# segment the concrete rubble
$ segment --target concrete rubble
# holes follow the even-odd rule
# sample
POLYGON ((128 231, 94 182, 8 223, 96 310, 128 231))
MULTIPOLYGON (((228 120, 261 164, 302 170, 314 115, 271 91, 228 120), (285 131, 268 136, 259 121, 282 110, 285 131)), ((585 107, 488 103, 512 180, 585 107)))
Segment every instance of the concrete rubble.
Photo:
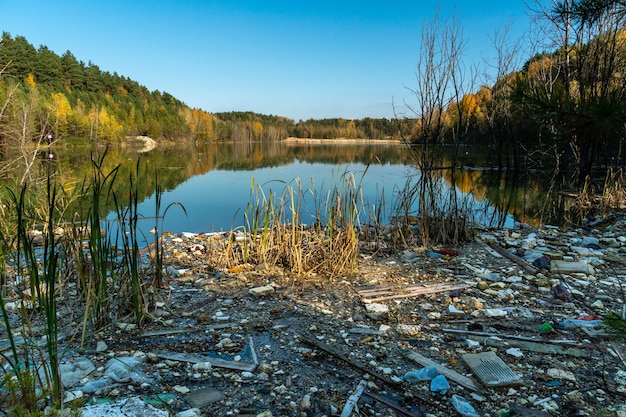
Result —
MULTIPOLYGON (((601 319, 609 313, 626 314, 626 221, 620 218, 565 231, 552 227, 478 230, 473 242, 453 248, 415 248, 394 254, 384 251, 363 251, 356 276, 332 280, 314 275, 293 279, 278 267, 250 265, 213 269, 205 251, 214 235, 190 233, 166 236, 163 243, 168 264, 167 286, 154 303, 153 319, 138 326, 112 326, 95 335, 91 352, 67 346, 62 373, 68 404, 77 399, 93 407, 103 401, 128 401, 136 408, 149 407, 173 412, 178 416, 338 416, 361 415, 384 416, 597 416, 603 411, 626 417, 626 358, 624 338, 614 335, 601 319)), ((82 415, 97 416, 99 408, 82 415)))

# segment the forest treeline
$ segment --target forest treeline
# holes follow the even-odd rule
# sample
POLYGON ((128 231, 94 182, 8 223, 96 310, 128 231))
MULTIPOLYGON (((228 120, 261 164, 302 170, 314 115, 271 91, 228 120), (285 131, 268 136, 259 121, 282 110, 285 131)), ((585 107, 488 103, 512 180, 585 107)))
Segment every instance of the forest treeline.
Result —
POLYGON ((622 151, 626 125, 626 0, 566 0, 545 2, 547 6, 534 11, 545 50, 535 54, 519 68, 512 68, 510 55, 519 51, 506 50, 503 42, 498 48, 497 75, 492 83, 476 86, 463 83, 459 28, 449 25, 435 26, 424 32, 416 73, 415 101, 402 116, 390 120, 369 118, 359 120, 335 119, 296 121, 285 117, 247 112, 210 113, 204 110, 191 108, 166 92, 151 91, 127 77, 101 70, 95 63, 79 61, 69 50, 60 56, 42 45, 35 49, 24 37, 3 33, 0 45, 0 143, 33 140, 49 131, 57 137, 87 137, 95 140, 118 141, 127 136, 146 135, 156 139, 210 141, 273 141, 292 136, 308 138, 400 138, 415 144, 484 144, 492 147, 494 165, 521 168, 549 167, 562 174, 562 185, 577 183, 580 187, 596 167, 623 166, 622 151))
POLYGON ((254 141, 277 140, 292 136, 323 138, 341 137, 352 138, 381 138, 397 135, 397 129, 393 121, 386 119, 347 120, 341 119, 295 121, 285 117, 244 112, 210 113, 200 109, 194 109, 166 92, 152 91, 125 76, 104 71, 90 61, 86 64, 78 59, 68 50, 60 56, 43 45, 36 48, 22 36, 12 36, 4 31, 0 45, 0 103, 6 103, 0 122, 0 139, 4 144, 29 135, 35 138, 48 132, 57 137, 87 137, 95 140, 118 141, 127 136, 148 136, 156 139, 214 141, 254 141), (29 114, 38 116, 25 117, 25 105, 29 114))

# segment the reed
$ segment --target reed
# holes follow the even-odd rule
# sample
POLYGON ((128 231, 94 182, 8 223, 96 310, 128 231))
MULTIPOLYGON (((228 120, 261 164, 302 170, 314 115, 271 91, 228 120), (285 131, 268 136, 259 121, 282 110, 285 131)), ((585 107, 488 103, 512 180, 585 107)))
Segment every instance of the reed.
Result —
POLYGON ((122 260, 121 265, 123 272, 122 276, 127 278, 130 283, 125 283, 119 287, 130 290, 130 294, 123 298, 130 298, 130 303, 137 323, 141 323, 144 316, 144 302, 142 282, 140 275, 140 255, 138 231, 139 230, 138 223, 139 219, 138 206, 137 178, 139 178, 140 163, 138 159, 135 171, 135 176, 129 174, 129 188, 128 199, 125 205, 119 204, 116 193, 112 195, 115 202, 120 239, 122 243, 122 260))
POLYGON ((163 285, 163 268, 164 254, 163 247, 161 243, 161 235, 160 231, 162 231, 165 218, 169 210, 174 207, 180 207, 186 217, 188 215, 185 207, 181 203, 176 201, 169 204, 161 214, 162 189, 160 185, 158 185, 158 174, 157 176, 157 184, 155 192, 155 226, 153 230, 154 234, 153 249, 154 271, 154 275, 152 283, 156 288, 161 288, 163 285))
MULTIPOLYGON (((29 294, 30 299, 20 305, 22 327, 20 339, 14 337, 14 325, 12 326, 5 304, 6 300, 4 296, 0 296, 3 323, 8 336, 12 356, 2 354, 5 363, 2 387, 6 389, 11 399, 10 404, 13 414, 28 413, 36 410, 37 402, 46 396, 54 406, 60 406, 63 398, 63 388, 59 368, 59 357, 57 309, 57 284, 60 276, 59 247, 55 234, 57 189, 48 178, 47 187, 47 206, 43 237, 42 248, 37 249, 31 232, 34 220, 27 215, 27 186, 23 185, 18 196, 10 191, 12 205, 17 221, 14 243, 14 254, 16 277, 27 277, 28 292, 22 290, 21 294, 29 294), (35 319, 43 323, 44 333, 44 341, 43 345, 34 342, 38 337, 30 323, 35 319)), ((3 282, 7 281, 5 265, 6 258, 3 250, 2 263, 3 282)))
POLYGON ((292 182, 276 181, 261 185, 251 181, 251 200, 244 214, 246 231, 251 238, 243 244, 244 261, 252 260, 257 263, 278 266, 286 270, 293 276, 302 276, 313 273, 322 274, 331 278, 352 274, 356 266, 359 251, 358 236, 364 204, 360 185, 352 173, 346 172, 339 177, 339 182, 327 191, 305 190, 299 178, 295 178, 292 182), (270 189, 268 193, 263 189, 277 184, 283 189, 278 193, 270 189), (307 206, 313 206, 314 213, 306 213, 307 206), (313 199, 312 205, 306 205, 307 196, 313 199))
MULTIPOLYGON (((90 335, 130 312, 140 324, 146 315, 144 287, 158 282, 146 280, 148 269, 142 269, 142 253, 140 249, 138 182, 141 163, 129 177, 129 193, 122 196, 116 190, 115 184, 119 166, 107 172, 104 167, 105 154, 92 157, 92 173, 69 199, 62 199, 66 191, 55 184, 49 172, 44 193, 24 185, 17 194, 7 188, 5 202, 2 209, 12 221, 13 226, 5 225, 0 230, 0 308, 2 329, 9 341, 9 351, 1 354, 4 364, 0 386, 0 393, 4 398, 3 407, 9 410, 8 415, 24 416, 35 415, 43 404, 62 407, 63 390, 59 366, 62 355, 59 345, 61 328, 70 342, 74 340, 75 327, 74 317, 81 317, 80 346, 84 346, 90 335), (108 221, 106 208, 112 201, 115 207, 116 219, 108 221), (63 287, 74 287, 78 290, 69 297, 62 297, 63 287), (74 215, 66 216, 70 207, 78 208, 74 215), (33 233, 37 225, 44 230, 38 235, 33 233), (61 307, 72 314, 59 314, 61 307), (43 204, 39 199, 43 194, 46 198, 43 204), (11 311, 5 306, 13 304, 11 311)), ((172 203, 165 209, 161 221, 171 207, 180 203, 172 203)), ((159 195, 156 213, 161 211, 159 195)))

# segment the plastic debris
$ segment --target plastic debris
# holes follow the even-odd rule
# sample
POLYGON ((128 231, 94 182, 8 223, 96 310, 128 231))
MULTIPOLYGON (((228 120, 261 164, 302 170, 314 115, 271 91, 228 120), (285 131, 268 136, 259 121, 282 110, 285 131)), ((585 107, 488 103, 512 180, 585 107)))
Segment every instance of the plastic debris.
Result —
POLYGON ((540 332, 544 333, 548 333, 554 331, 554 328, 551 323, 545 322, 539 327, 540 332))
POLYGON ((458 252, 456 249, 450 248, 443 248, 436 251, 436 252, 442 255, 449 256, 458 256, 458 252))
POLYGON ((550 269, 550 264, 549 260, 545 256, 541 256, 541 257, 536 258, 532 263, 533 266, 539 269, 550 269))
POLYGON ((433 396, 443 396, 447 393, 450 388, 450 384, 449 383, 444 375, 438 375, 431 380, 430 387, 431 392, 433 396))
POLYGON ((408 372, 403 376, 400 379, 407 382, 412 383, 424 381, 429 381, 436 377, 438 374, 437 368, 434 366, 428 366, 416 371, 412 371, 408 372))
POLYGON ((454 394, 451 398, 451 403, 455 409, 461 416, 466 417, 480 417, 480 416, 475 409, 466 399, 461 396, 454 394))
POLYGON ((584 328, 582 327, 589 328, 594 328, 602 326, 602 320, 595 320, 573 319, 568 319, 561 321, 557 326, 562 329, 569 329, 584 328))
POLYGON ((572 295, 568 288, 566 287, 562 284, 556 284, 552 289, 552 291, 555 297, 562 300, 567 302, 571 302, 572 300, 572 295))

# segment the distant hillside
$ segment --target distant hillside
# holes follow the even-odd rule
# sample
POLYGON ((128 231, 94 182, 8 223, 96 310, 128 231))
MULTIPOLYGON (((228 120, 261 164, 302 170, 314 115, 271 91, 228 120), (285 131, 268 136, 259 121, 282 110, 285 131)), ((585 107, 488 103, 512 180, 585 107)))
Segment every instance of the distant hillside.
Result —
POLYGON ((366 119, 362 121, 335 119, 320 121, 310 120, 296 124, 290 118, 263 115, 250 112, 209 113, 203 110, 190 108, 182 101, 165 92, 152 91, 125 76, 104 71, 90 61, 86 64, 78 59, 68 50, 60 56, 43 45, 36 48, 22 36, 12 36, 4 31, 0 45, 0 104, 7 104, 5 111, 0 116, 0 141, 7 143, 29 136, 33 138, 51 132, 57 137, 87 137, 94 140, 117 141, 127 136, 148 136, 155 139, 180 140, 241 141, 278 140, 300 134, 309 137, 326 137, 334 135, 351 138, 368 137, 386 137, 395 134, 393 124, 387 119, 366 119), (39 115, 29 120, 21 120, 21 110, 27 105, 30 115, 39 115))

